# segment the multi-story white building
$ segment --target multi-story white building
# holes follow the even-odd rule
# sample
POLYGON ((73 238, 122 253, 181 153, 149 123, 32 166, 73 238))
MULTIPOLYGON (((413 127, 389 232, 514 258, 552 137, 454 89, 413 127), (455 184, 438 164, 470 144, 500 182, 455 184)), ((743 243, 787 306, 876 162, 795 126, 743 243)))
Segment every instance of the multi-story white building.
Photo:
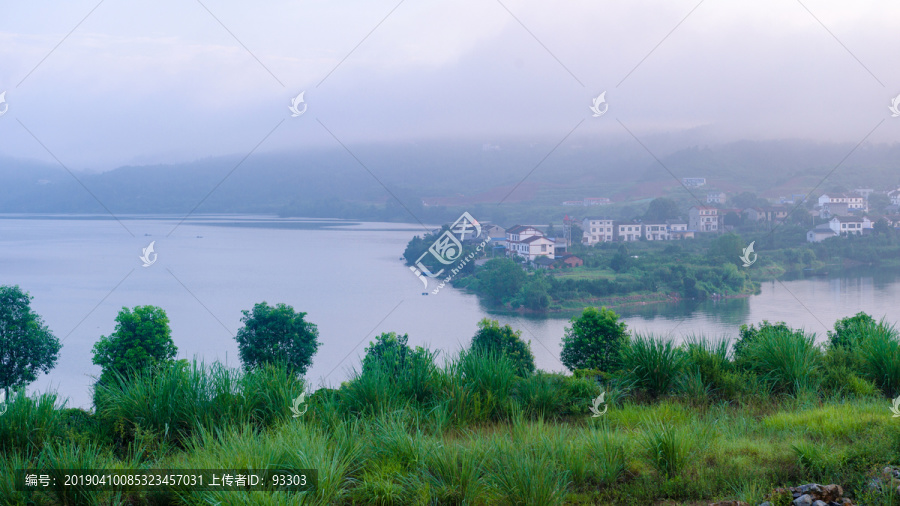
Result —
POLYGON ((679 240, 687 238, 694 238, 694 231, 688 229, 688 224, 678 220, 668 220, 666 221, 668 232, 668 240, 679 240))
POLYGON ((589 246, 600 242, 610 242, 614 240, 614 223, 612 219, 606 218, 585 218, 582 222, 583 235, 582 239, 582 243, 589 246))
POLYGON ((719 226, 718 209, 714 207, 700 206, 694 206, 689 209, 689 229, 700 232, 719 232, 719 226))
POLYGON ((663 222, 659 222, 655 223, 642 223, 642 235, 646 240, 650 241, 669 240, 669 232, 668 225, 663 222))
POLYGON ((551 259, 555 258, 555 241, 544 236, 542 232, 534 227, 518 225, 506 230, 506 250, 507 256, 520 256, 530 261, 533 261, 540 256, 545 256, 551 259))
POLYGON ((860 195, 853 195, 842 193, 833 193, 831 194, 824 194, 818 198, 818 203, 820 207, 824 207, 829 204, 847 204, 849 210, 866 209, 866 199, 860 195))
POLYGON ((613 226, 616 232, 615 236, 615 240, 619 241, 628 242, 639 240, 642 234, 642 224, 637 222, 618 222, 613 226))

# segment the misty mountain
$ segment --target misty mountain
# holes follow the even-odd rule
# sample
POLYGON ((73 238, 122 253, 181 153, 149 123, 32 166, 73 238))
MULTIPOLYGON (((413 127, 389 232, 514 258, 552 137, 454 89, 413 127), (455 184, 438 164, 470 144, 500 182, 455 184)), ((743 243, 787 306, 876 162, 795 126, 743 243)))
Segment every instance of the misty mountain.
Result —
POLYGON ((573 140, 554 149, 553 144, 534 142, 459 143, 439 142, 349 147, 353 154, 342 148, 217 157, 179 164, 122 167, 102 173, 70 172, 58 165, 4 158, 0 160, 0 213, 189 213, 256 213, 358 218, 372 216, 387 209, 386 219, 410 219, 392 195, 417 215, 429 215, 422 205, 441 207, 496 204, 506 196, 505 205, 558 205, 559 201, 605 195, 616 201, 642 200, 680 189, 681 177, 706 177, 710 188, 771 194, 809 191, 818 184, 823 191, 836 187, 896 187, 900 182, 900 145, 862 145, 848 157, 854 145, 791 141, 738 142, 716 146, 693 147, 657 154, 662 165, 637 143, 598 145, 573 140))

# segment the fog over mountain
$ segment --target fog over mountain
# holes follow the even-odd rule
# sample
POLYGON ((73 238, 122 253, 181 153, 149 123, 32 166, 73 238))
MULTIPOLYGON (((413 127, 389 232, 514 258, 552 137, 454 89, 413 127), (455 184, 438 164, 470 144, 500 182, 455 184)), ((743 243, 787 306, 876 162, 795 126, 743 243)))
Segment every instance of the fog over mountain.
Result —
POLYGON ((245 160, 236 155, 212 157, 188 163, 122 167, 102 173, 70 172, 52 164, 6 158, 0 161, 0 213, 162 213, 217 212, 270 213, 343 218, 367 217, 366 208, 397 206, 385 219, 415 221, 429 205, 455 207, 529 204, 553 205, 587 196, 607 196, 617 203, 645 199, 649 183, 656 194, 680 189, 680 177, 706 177, 712 187, 732 192, 751 191, 770 198, 838 187, 853 188, 861 186, 883 188, 900 186, 900 144, 864 145, 802 141, 744 141, 712 146, 694 146, 660 154, 658 162, 637 144, 602 145, 575 141, 542 160, 553 146, 538 141, 489 144, 434 142, 364 145, 353 148, 359 161, 342 148, 322 148, 258 154, 245 160), (407 209, 397 205, 394 195, 407 209))

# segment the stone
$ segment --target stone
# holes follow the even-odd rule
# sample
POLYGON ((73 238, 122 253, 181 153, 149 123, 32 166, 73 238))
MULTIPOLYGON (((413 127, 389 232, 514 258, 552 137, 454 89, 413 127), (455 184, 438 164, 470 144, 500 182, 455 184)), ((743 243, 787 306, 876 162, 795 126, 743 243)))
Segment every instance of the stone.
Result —
POLYGON ((793 502, 794 506, 812 506, 813 502, 813 498, 808 494, 804 494, 797 498, 793 502))
POLYGON ((839 500, 843 495, 843 488, 836 484, 830 484, 822 487, 822 493, 818 498, 824 502, 831 502, 839 500))
POLYGON ((821 500, 817 500, 812 503, 812 506, 827 506, 827 504, 823 501, 821 500))
POLYGON ((793 490, 802 494, 808 494, 813 496, 817 496, 821 495, 822 491, 822 486, 818 484, 813 483, 809 484, 802 485, 793 489, 793 490))
POLYGON ((771 502, 767 501, 764 502, 759 504, 758 506, 773 506, 773 504, 771 502))
POLYGON ((731 500, 733 501, 723 501, 714 503, 710 503, 709 506, 749 506, 749 504, 745 502, 741 501, 737 501, 731 500))

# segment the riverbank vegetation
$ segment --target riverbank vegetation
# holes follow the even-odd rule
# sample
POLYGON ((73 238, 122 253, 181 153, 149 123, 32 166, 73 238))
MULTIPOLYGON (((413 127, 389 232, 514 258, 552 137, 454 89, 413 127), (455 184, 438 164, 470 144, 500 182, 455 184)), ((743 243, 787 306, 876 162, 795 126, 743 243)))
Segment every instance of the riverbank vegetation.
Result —
MULTIPOLYGON (((736 339, 684 335, 683 343, 630 332, 611 310, 588 308, 570 324, 561 355, 569 373, 536 371, 531 346, 515 329, 484 319, 466 347, 450 354, 408 345, 406 335, 382 333, 366 348, 360 365, 339 388, 313 388, 301 378, 318 338, 315 327, 287 306, 257 306, 255 332, 267 342, 296 343, 294 362, 256 352, 241 370, 159 356, 146 369, 113 370, 96 385, 92 410, 70 409, 52 393, 12 395, 0 420, 0 504, 105 504, 261 504, 697 504, 726 499, 758 504, 776 488, 811 481, 837 483, 860 504, 900 504, 894 493, 867 485, 884 467, 900 463, 900 424, 891 415, 891 398, 900 395, 900 337, 894 327, 863 314, 841 319, 820 346, 813 335, 779 322, 742 326, 736 339), (16 470, 28 467, 48 469, 318 469, 318 486, 314 492, 95 491, 82 487, 57 487, 41 493, 15 490, 16 470), (303 415, 294 417, 290 408, 306 392, 303 415)), ((131 313, 161 316, 155 310, 131 313)))
MULTIPOLYGON (((487 304, 496 308, 540 312, 577 310, 587 305, 617 306, 638 303, 745 296, 759 292, 761 282, 774 280, 786 275, 823 274, 854 266, 900 267, 900 233, 893 229, 880 227, 871 235, 832 238, 819 243, 806 243, 804 229, 795 223, 768 230, 748 229, 741 232, 710 236, 701 234, 698 238, 678 241, 648 241, 600 243, 589 247, 577 243, 569 249, 584 262, 582 266, 540 270, 518 260, 504 258, 502 250, 482 252, 469 242, 463 244, 463 255, 484 255, 479 266, 470 261, 452 277, 454 286, 474 292, 487 304), (744 248, 754 242, 753 262, 748 268, 742 259, 744 248)), ((411 266, 437 238, 437 233, 411 239, 404 253, 404 258, 411 266)), ((430 255, 425 255, 423 262, 433 273, 444 267, 430 255)), ((443 282, 446 274, 437 277, 443 282)))

